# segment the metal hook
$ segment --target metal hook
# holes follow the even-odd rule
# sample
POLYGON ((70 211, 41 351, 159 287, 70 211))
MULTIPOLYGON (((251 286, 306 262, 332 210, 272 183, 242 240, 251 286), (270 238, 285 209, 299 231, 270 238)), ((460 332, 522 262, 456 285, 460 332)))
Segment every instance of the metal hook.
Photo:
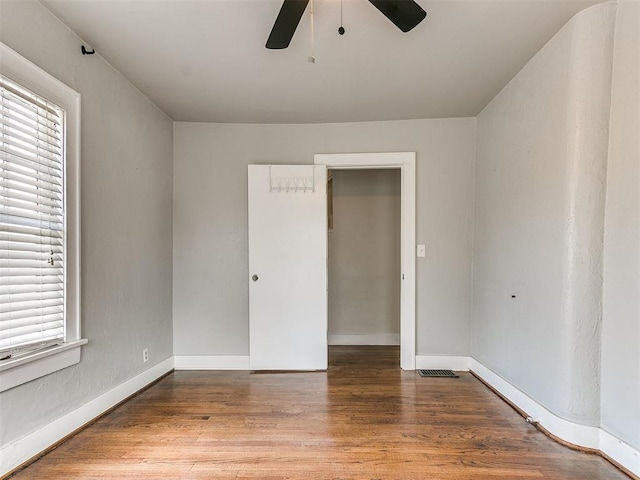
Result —
POLYGON ((81 47, 81 51, 83 55, 91 55, 95 54, 95 49, 92 49, 90 52, 83 44, 81 47))

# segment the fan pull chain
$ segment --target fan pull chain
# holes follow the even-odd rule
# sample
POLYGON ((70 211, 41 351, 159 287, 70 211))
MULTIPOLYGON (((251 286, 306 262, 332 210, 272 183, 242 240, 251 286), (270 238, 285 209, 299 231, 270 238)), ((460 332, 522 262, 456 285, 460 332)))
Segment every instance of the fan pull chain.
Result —
POLYGON ((315 63, 315 46, 314 23, 314 1, 310 0, 310 19, 311 41, 311 54, 308 58, 309 63, 315 63))
POLYGON ((344 35, 345 31, 344 27, 343 26, 343 0, 340 0, 340 25, 338 29, 338 33, 341 35, 344 35))

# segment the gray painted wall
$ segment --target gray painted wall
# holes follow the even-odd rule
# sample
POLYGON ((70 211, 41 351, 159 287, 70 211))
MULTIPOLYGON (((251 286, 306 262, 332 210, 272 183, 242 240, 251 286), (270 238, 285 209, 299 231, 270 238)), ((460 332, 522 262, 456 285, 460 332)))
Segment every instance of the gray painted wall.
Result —
POLYGON ((315 153, 417 151, 417 241, 427 245, 427 258, 417 260, 417 353, 469 355, 471 307, 471 254, 475 136, 475 118, 359 123, 295 125, 249 125, 186 123, 176 122, 174 129, 174 355, 248 355, 247 182, 247 164, 288 163, 311 164, 315 153))
POLYGON ((609 3, 592 7, 578 14, 545 46, 478 116, 474 276, 473 356, 560 417, 586 425, 599 425, 600 389, 600 336, 602 305, 602 251, 611 69, 615 4, 609 3))
POLYGON ((37 2, 28 0, 3 0, 0 4, 0 41, 82 94, 81 152, 82 184, 81 194, 82 220, 82 336, 89 339, 79 364, 7 391, 0 394, 0 409, 3 413, 0 431, 0 446, 5 445, 31 432, 120 384, 172 355, 172 282, 172 123, 165 115, 99 56, 82 56, 80 52, 81 40, 37 2), (143 365, 141 350, 149 347, 150 361, 143 365))
POLYGON ((380 169, 376 170, 333 170, 333 202, 334 228, 328 235, 328 284, 328 328, 330 339, 332 335, 400 335, 400 272, 401 186, 399 169, 380 169))
POLYGON ((618 9, 615 39, 608 169, 604 253, 604 302, 602 335, 601 416, 602 428, 640 450, 640 2, 632 0, 620 0, 618 9))

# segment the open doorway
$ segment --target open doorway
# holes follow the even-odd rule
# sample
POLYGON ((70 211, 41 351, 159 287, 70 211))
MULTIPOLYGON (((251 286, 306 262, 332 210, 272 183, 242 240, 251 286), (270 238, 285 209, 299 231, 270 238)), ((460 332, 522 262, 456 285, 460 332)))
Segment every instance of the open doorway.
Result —
POLYGON ((315 165, 325 165, 328 169, 337 170, 361 170, 400 169, 401 199, 401 271, 398 280, 400 287, 400 367, 405 370, 411 370, 415 368, 415 354, 416 350, 415 339, 416 332, 415 301, 416 291, 415 287, 416 209, 416 157, 415 152, 388 152, 380 153, 315 154, 314 161, 315 165))
MULTIPOLYGON (((387 169, 369 169, 329 170, 328 175, 328 330, 328 343, 330 347, 339 345, 396 346, 400 345, 401 262, 401 168, 387 169)), ((399 366, 399 348, 388 349, 396 354, 399 366)))

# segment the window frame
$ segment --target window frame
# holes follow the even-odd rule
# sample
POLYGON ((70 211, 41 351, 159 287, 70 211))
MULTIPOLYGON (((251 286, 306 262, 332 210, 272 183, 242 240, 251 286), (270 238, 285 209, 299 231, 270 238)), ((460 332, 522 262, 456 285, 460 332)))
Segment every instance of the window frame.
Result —
POLYGON ((88 342, 81 337, 80 234, 80 129, 81 98, 80 94, 26 59, 0 41, 0 73, 25 88, 57 105, 65 110, 64 150, 65 154, 65 208, 66 222, 65 261, 66 265, 65 290, 66 313, 64 318, 66 335, 64 343, 26 353, 7 360, 0 361, 0 392, 80 362, 80 347, 88 342))

